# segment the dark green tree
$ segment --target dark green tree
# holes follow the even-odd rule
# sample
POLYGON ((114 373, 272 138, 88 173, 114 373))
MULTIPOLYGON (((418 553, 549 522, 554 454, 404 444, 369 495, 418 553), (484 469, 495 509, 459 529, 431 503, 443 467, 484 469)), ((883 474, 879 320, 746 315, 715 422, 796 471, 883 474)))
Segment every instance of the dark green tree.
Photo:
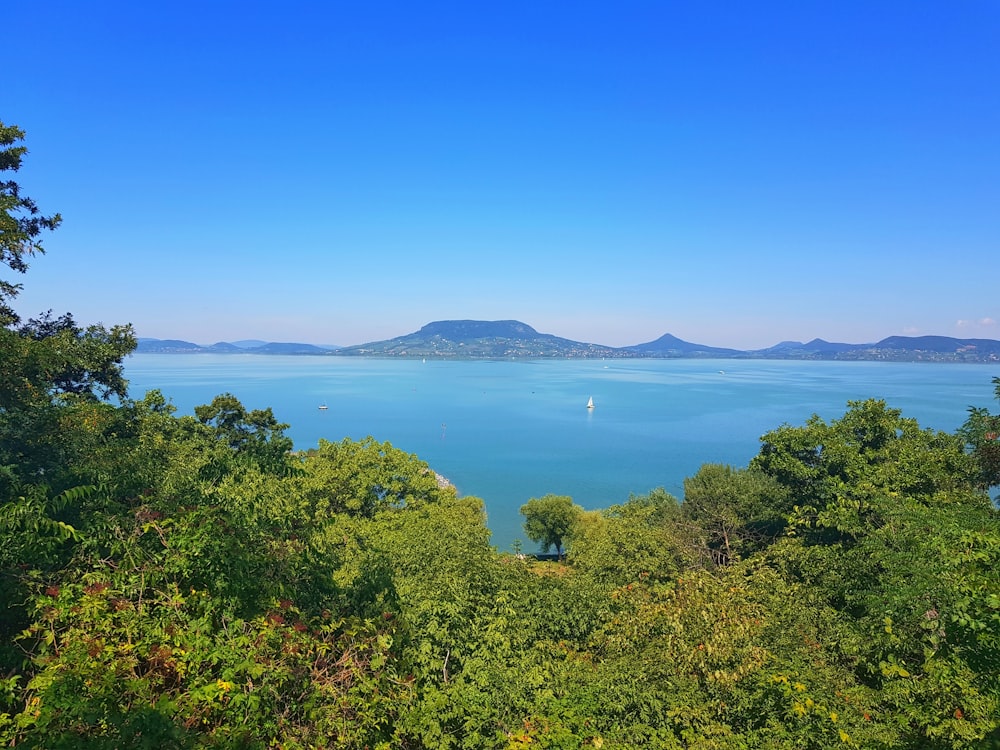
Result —
POLYGON ((218 478, 238 464, 251 464, 266 472, 282 474, 291 471, 288 455, 293 446, 292 440, 283 434, 289 425, 278 422, 270 408, 249 410, 233 395, 227 393, 216 396, 209 405, 195 406, 195 415, 199 422, 212 428, 215 439, 223 450, 217 455, 218 460, 206 468, 206 478, 218 478))
MULTIPOLYGON (((125 325, 108 330, 100 326, 78 327, 69 314, 54 319, 49 313, 22 324, 11 303, 22 287, 10 279, 0 279, 0 600, 11 603, 0 622, 0 641, 19 628, 24 618, 24 570, 49 570, 63 560, 71 541, 80 539, 74 524, 83 503, 96 496, 93 480, 81 477, 80 466, 97 444, 107 444, 111 437, 110 405, 99 403, 103 399, 126 396, 126 383, 122 374, 122 359, 135 348, 131 329, 125 325)), ((43 252, 40 235, 59 226, 59 215, 43 216, 34 201, 23 194, 16 180, 0 180, 0 264, 18 274, 26 273, 31 256, 43 252)), ((22 129, 0 123, 0 173, 20 170, 25 150, 22 129)), ((0 652, 0 672, 7 672, 4 655, 0 652)))
POLYGON ((843 418, 827 423, 815 416, 802 427, 785 426, 764 436, 762 451, 751 464, 788 487, 795 501, 786 536, 765 552, 789 583, 805 593, 808 606, 816 608, 817 644, 829 639, 831 660, 850 668, 870 707, 871 727, 885 733, 884 747, 978 747, 985 733, 996 730, 1000 691, 994 665, 1000 660, 1000 577, 1000 525, 977 476, 975 463, 958 436, 924 429, 880 401, 851 402, 843 418))
POLYGON ((680 514, 687 526, 689 544, 693 544, 699 559, 707 555, 714 564, 726 564, 761 548, 776 537, 784 527, 787 514, 791 511, 788 492, 778 481, 758 470, 739 469, 717 464, 705 464, 696 475, 684 481, 685 495, 680 514))
MULTIPOLYGON (((43 251, 40 236, 44 230, 54 230, 61 222, 60 215, 43 216, 32 199, 22 194, 18 183, 13 180, 0 180, 0 262, 22 275, 28 268, 27 258, 43 251)), ((0 172, 17 172, 28 149, 21 144, 25 132, 16 126, 9 126, 0 121, 0 172)), ((18 322, 18 317, 10 306, 10 300, 17 295, 21 288, 20 284, 0 279, 0 321, 5 325, 18 322)))

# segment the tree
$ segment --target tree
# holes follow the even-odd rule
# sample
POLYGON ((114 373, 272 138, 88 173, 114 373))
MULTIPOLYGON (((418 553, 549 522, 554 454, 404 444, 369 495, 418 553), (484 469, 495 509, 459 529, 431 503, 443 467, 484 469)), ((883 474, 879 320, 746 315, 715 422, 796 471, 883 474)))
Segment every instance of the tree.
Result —
MULTIPOLYGON (((28 267, 26 259, 32 255, 44 252, 39 236, 43 230, 54 230, 61 222, 60 214, 44 217, 33 200, 21 194, 19 185, 14 180, 2 180, 0 184, 0 261, 18 273, 25 273, 28 267)), ((24 131, 15 126, 7 126, 0 120, 0 172, 15 171, 20 169, 22 158, 28 151, 24 145, 16 145, 24 139, 24 131)), ((9 301, 19 293, 21 285, 0 279, 0 321, 5 325, 18 322, 19 318, 10 306, 9 301)))
POLYGON ((915 419, 903 418, 899 409, 888 408, 883 400, 850 401, 845 416, 828 424, 815 415, 802 427, 784 426, 761 437, 762 449, 749 466, 773 477, 794 495, 798 520, 838 539, 857 539, 884 524, 886 515, 900 504, 916 504, 930 507, 958 502, 981 503, 986 497, 974 490, 976 468, 974 460, 964 452, 961 439, 954 435, 920 428, 915 419))
MULTIPOLYGON (((106 331, 102 326, 78 327, 69 314, 56 318, 47 313, 22 325, 11 305, 22 285, 0 278, 0 551, 0 600, 11 603, 0 623, 0 641, 25 617, 24 570, 50 570, 63 559, 71 542, 80 539, 72 525, 83 503, 96 496, 94 481, 82 480, 80 470, 95 446, 111 444, 115 438, 111 405, 99 402, 114 396, 124 399, 127 395, 121 360, 136 347, 130 327, 124 325, 106 331)), ((59 226, 59 215, 45 216, 14 180, 0 180, 0 263, 16 273, 26 273, 30 256, 43 252, 40 235, 59 226)), ((22 129, 0 123, 0 172, 18 171, 27 148, 19 144, 24 136, 22 129)), ((0 644, 0 674, 10 671, 0 644)))
POLYGON ((879 401, 851 402, 845 417, 827 424, 815 416, 803 427, 784 426, 764 436, 762 451, 751 464, 787 486, 797 504, 789 515, 789 533, 765 554, 816 611, 816 618, 832 625, 816 631, 817 650, 834 643, 827 656, 850 667, 870 709, 871 728, 884 732, 880 747, 973 747, 997 727, 1000 686, 994 667, 1000 658, 1000 525, 978 478, 975 463, 958 436, 919 428, 917 423, 879 401))
POLYGON ((545 553, 554 545, 558 556, 561 561, 564 541, 570 537, 574 526, 583 512, 582 508, 574 504, 569 496, 560 496, 549 494, 541 498, 533 498, 520 508, 520 513, 525 516, 524 530, 530 539, 541 544, 545 553))
POLYGON ((194 407, 195 415, 199 422, 212 428, 217 442, 228 449, 221 454, 222 461, 208 471, 217 473, 227 471, 233 461, 248 461, 264 471, 281 474, 289 471, 288 455, 293 446, 292 440, 283 434, 289 425, 278 422, 270 408, 248 411, 236 397, 227 393, 215 397, 210 404, 194 407))
POLYGON ((437 502, 455 493, 453 488, 439 483, 437 475, 420 459, 393 446, 388 442, 380 443, 370 436, 357 442, 347 437, 336 443, 320 439, 317 451, 310 451, 302 463, 304 474, 298 481, 298 493, 312 513, 323 515, 333 512, 371 518, 379 512, 437 502))
POLYGON ((681 510, 682 517, 689 525, 688 534, 699 553, 707 553, 715 564, 727 564, 763 546, 778 535, 791 508, 788 504, 788 492, 774 479, 758 470, 739 469, 717 464, 704 464, 694 477, 687 478, 684 483, 685 495, 681 510))
MULTIPOLYGON (((81 330, 69 314, 54 319, 49 312, 19 327, 20 318, 10 305, 23 285, 0 279, 0 381, 0 410, 8 409, 29 396, 47 396, 53 393, 72 393, 92 396, 99 390, 101 397, 126 395, 125 382, 121 375, 121 360, 135 348, 135 341, 129 326, 114 327, 110 332, 97 325, 81 330)), ((23 275, 28 269, 28 257, 44 252, 40 236, 44 230, 55 230, 62 223, 59 214, 44 217, 32 199, 22 194, 19 184, 13 180, 0 180, 0 263, 23 275)), ((17 172, 28 149, 19 143, 24 139, 23 129, 0 122, 0 172, 17 172)))
POLYGON ((677 500, 662 488, 657 488, 645 495, 631 495, 625 504, 616 505, 602 511, 587 511, 582 513, 573 529, 570 559, 575 568, 608 586, 621 586, 640 581, 655 582, 667 580, 674 577, 684 558, 678 524, 681 508, 677 500))
MULTIPOLYGON (((1000 415, 991 414, 986 408, 971 407, 966 421, 960 429, 959 433, 979 465, 981 485, 987 488, 1000 485, 1000 415)), ((994 377, 992 381, 996 399, 1000 402, 1000 377, 994 377)))

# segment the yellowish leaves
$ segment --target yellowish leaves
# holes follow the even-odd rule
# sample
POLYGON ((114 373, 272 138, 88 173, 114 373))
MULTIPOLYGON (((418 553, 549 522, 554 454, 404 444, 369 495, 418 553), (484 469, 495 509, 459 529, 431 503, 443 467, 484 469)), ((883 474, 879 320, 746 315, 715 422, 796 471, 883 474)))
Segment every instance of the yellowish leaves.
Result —
POLYGON ((894 660, 890 659, 889 661, 882 661, 879 666, 883 676, 891 678, 892 677, 897 677, 906 678, 911 676, 909 672, 901 665, 894 660))

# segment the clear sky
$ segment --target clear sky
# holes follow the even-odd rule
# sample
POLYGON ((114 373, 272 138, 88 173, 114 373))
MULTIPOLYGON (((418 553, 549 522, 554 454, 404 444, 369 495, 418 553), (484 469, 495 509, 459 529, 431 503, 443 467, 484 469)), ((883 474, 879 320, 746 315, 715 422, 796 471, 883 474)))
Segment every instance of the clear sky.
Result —
POLYGON ((5 5, 0 120, 26 129, 29 153, 16 179, 45 212, 62 212, 64 225, 44 240, 48 253, 33 262, 17 307, 22 314, 72 311, 80 322, 133 323, 138 335, 209 343, 250 338, 346 345, 391 338, 440 319, 518 319, 545 333, 610 345, 640 344, 668 332, 695 343, 750 348, 815 337, 861 344, 895 334, 1000 338, 1000 4, 995 0, 942 1, 610 2, 528 0, 391 2, 36 0, 5 5))

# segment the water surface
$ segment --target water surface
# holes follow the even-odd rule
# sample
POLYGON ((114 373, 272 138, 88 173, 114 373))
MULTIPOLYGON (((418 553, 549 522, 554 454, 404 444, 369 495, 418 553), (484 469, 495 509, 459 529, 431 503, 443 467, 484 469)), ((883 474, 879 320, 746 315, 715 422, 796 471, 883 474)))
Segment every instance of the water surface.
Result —
POLYGON ((315 446, 319 439, 363 438, 369 435, 419 456, 455 484, 461 493, 484 499, 495 544, 504 549, 523 534, 518 508, 530 498, 552 493, 569 495, 584 508, 604 507, 660 486, 682 498, 683 480, 708 461, 743 466, 757 453, 760 435, 783 424, 801 424, 814 413, 828 420, 843 415, 848 399, 881 398, 927 427, 952 431, 964 421, 969 405, 994 407, 991 379, 1000 368, 988 365, 921 363, 676 360, 432 361, 327 357, 191 354, 135 354, 125 362, 133 397, 158 387, 183 414, 223 392, 234 393, 248 409, 271 407, 299 449, 315 446), (585 408, 589 397, 594 397, 595 409, 585 408))

